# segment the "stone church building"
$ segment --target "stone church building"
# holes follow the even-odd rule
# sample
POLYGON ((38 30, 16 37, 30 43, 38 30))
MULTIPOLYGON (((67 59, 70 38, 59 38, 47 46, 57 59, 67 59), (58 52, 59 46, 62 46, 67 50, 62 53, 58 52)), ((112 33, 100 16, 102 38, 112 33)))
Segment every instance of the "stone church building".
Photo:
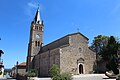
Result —
POLYGON ((94 66, 96 58, 95 52, 94 52, 90 49, 88 45, 88 41, 89 39, 85 36, 79 32, 75 33, 69 34, 46 45, 43 45, 43 38, 44 28, 44 24, 40 17, 40 14, 39 7, 36 13, 35 17, 31 24, 30 37, 28 47, 27 64, 27 71, 29 71, 31 69, 35 69, 39 72, 39 76, 49 76, 49 71, 51 67, 53 64, 57 64, 59 67, 61 71, 61 73, 68 72, 74 74, 88 74, 94 71, 94 66))

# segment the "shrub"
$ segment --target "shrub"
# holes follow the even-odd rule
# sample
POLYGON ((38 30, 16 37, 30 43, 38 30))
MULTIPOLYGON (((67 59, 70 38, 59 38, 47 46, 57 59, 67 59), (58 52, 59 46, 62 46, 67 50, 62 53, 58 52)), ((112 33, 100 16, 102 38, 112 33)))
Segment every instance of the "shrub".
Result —
POLYGON ((71 74, 67 73, 63 73, 62 75, 61 73, 61 80, 72 80, 71 74))
POLYGON ((37 70, 33 69, 29 71, 28 71, 26 75, 28 77, 36 77, 38 74, 37 70))
POLYGON ((57 75, 52 77, 52 80, 72 80, 72 79, 71 75, 67 73, 62 73, 64 74, 57 75))
POLYGON ((70 74, 68 73, 64 73, 60 74, 60 68, 56 65, 55 64, 51 67, 50 72, 50 74, 52 78, 52 80, 72 80, 72 78, 70 74))
POLYGON ((0 69, 0 75, 2 75, 2 71, 0 69))
POLYGON ((53 65, 50 69, 50 75, 51 77, 60 75, 60 70, 58 66, 54 64, 53 65))
POLYGON ((57 76, 53 76, 52 79, 53 80, 61 80, 61 75, 55 75, 57 76))

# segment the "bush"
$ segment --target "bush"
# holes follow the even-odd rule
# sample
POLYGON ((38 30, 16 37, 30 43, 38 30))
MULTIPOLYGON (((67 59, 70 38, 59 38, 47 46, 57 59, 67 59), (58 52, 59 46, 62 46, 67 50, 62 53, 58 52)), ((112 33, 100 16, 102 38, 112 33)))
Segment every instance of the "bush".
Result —
POLYGON ((33 69, 29 71, 28 71, 26 75, 28 77, 36 77, 38 74, 37 70, 33 69))
POLYGON ((52 80, 72 80, 71 75, 66 73, 62 73, 64 74, 57 75, 52 77, 52 80))
POLYGON ((2 71, 0 69, 0 75, 2 75, 2 71))
POLYGON ((60 74, 60 68, 56 65, 55 64, 51 67, 50 72, 50 74, 52 78, 52 80, 72 80, 72 78, 70 74, 68 73, 64 73, 60 74))
POLYGON ((55 75, 57 76, 53 76, 52 79, 53 80, 61 80, 61 76, 59 75, 55 75))
POLYGON ((70 74, 68 73, 64 73, 62 74, 61 75, 61 80, 72 80, 72 78, 70 74))
POLYGON ((50 75, 51 77, 60 75, 60 70, 58 66, 54 64, 53 65, 50 69, 50 75))

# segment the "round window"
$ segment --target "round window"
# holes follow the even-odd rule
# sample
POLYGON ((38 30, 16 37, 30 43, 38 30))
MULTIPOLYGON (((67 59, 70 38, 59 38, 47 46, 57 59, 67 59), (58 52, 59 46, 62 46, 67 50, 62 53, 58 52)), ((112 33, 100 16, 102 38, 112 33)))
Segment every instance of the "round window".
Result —
POLYGON ((79 48, 79 52, 82 52, 82 48, 79 48))

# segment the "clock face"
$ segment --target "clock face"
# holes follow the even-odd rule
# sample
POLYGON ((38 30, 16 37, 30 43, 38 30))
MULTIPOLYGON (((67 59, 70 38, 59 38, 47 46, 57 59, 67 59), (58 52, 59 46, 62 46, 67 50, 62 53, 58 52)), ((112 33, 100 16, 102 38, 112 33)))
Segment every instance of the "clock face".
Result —
POLYGON ((36 38, 40 38, 40 34, 39 36, 37 33, 36 38))

